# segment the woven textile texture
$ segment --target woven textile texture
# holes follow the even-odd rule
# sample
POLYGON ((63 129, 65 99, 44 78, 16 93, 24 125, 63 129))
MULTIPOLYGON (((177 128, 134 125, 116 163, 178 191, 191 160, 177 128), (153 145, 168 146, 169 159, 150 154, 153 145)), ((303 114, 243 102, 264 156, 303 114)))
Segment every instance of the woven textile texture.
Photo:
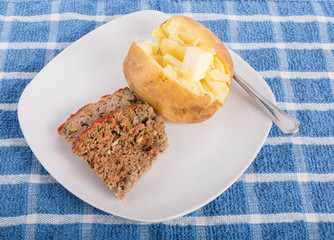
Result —
POLYGON ((64 0, 46 1, 0 1, 0 239, 290 239, 334 239, 334 36, 334 1, 181 1, 177 0, 155 1, 100 1, 86 0, 78 1, 64 0), (288 137, 273 125, 266 142, 249 168, 229 189, 207 205, 183 217, 160 223, 139 223, 105 213, 87 204, 72 194, 50 176, 31 151, 24 138, 18 122, 17 106, 21 93, 38 72, 64 49, 79 38, 105 23, 129 13, 148 9, 158 10, 173 15, 186 15, 192 17, 211 29, 217 36, 246 61, 263 77, 273 91, 279 106, 300 121, 301 127, 297 134, 288 137))

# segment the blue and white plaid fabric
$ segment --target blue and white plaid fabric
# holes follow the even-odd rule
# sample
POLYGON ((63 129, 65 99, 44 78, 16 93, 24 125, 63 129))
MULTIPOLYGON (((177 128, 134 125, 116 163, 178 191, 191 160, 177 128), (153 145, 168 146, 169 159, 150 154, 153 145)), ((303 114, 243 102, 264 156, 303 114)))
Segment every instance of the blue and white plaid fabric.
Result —
POLYGON ((0 239, 172 239, 334 239, 334 42, 334 1, 328 1, 186 1, 95 1, 91 0, 79 1, 62 0, 56 1, 0 1, 0 239), (17 117, 17 104, 22 91, 40 70, 62 50, 82 36, 103 24, 125 14, 146 9, 152 9, 174 14, 190 16, 207 26, 263 76, 273 91, 280 107, 298 119, 301 124, 300 132, 292 136, 284 136, 277 127, 273 126, 263 148, 247 171, 224 193, 209 204, 186 216, 166 222, 151 224, 133 222, 103 212, 85 203, 73 195, 53 179, 34 156, 22 135, 17 117))

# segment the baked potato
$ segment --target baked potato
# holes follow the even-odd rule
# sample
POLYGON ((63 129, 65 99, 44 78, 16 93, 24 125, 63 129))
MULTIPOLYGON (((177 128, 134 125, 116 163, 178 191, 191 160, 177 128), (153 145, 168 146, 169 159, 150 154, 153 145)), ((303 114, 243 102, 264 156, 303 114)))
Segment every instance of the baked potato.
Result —
POLYGON ((123 64, 123 69, 124 75, 129 85, 136 94, 144 101, 149 103, 154 109, 159 114, 169 121, 183 123, 196 123, 204 121, 211 117, 224 103, 229 93, 231 81, 233 74, 233 62, 227 49, 218 37, 206 27, 191 18, 183 16, 173 16, 163 23, 152 32, 152 36, 156 39, 156 44, 150 39, 141 43, 133 42, 123 64))

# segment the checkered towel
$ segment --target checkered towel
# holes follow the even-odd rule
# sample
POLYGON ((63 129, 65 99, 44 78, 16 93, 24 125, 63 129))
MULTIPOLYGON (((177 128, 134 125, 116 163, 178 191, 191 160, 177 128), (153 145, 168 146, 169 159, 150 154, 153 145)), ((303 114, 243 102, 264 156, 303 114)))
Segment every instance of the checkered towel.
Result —
POLYGON ((334 1, 177 1, 173 0, 161 1, 103 1, 85 0, 79 1, 63 0, 45 1, 0 1, 0 239, 147 239, 197 239, 334 239, 334 44, 334 1), (165 222, 150 224, 130 221, 103 212, 85 203, 73 195, 53 179, 34 156, 26 142, 20 129, 17 113, 17 103, 23 90, 40 70, 62 50, 82 36, 103 24, 122 15, 144 9, 152 9, 174 14, 190 16, 207 26, 263 76, 273 91, 279 106, 300 121, 301 127, 297 134, 290 136, 283 135, 276 126, 272 127, 267 140, 253 163, 238 181, 211 203, 186 216, 165 222))

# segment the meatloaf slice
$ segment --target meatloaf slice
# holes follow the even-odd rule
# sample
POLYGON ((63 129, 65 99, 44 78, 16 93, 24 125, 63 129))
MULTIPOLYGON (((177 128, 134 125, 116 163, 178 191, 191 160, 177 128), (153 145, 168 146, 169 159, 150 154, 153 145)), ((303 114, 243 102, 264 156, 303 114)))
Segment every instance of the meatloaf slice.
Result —
POLYGON ((61 125, 58 129, 58 133, 65 138, 66 141, 72 144, 78 135, 87 128, 96 120, 100 118, 106 114, 120 108, 129 108, 130 106, 138 101, 136 97, 133 93, 129 88, 125 88, 119 90, 111 95, 107 95, 101 98, 97 103, 93 103, 86 105, 77 111, 77 113, 73 114, 68 118, 66 122, 61 125))
POLYGON ((128 109, 119 109, 107 115, 96 121, 76 138, 75 142, 72 148, 73 152, 82 158, 116 195, 119 199, 123 199, 141 176, 150 168, 152 164, 158 157, 168 146, 167 138, 164 121, 162 117, 158 116, 148 104, 134 104, 128 109))

